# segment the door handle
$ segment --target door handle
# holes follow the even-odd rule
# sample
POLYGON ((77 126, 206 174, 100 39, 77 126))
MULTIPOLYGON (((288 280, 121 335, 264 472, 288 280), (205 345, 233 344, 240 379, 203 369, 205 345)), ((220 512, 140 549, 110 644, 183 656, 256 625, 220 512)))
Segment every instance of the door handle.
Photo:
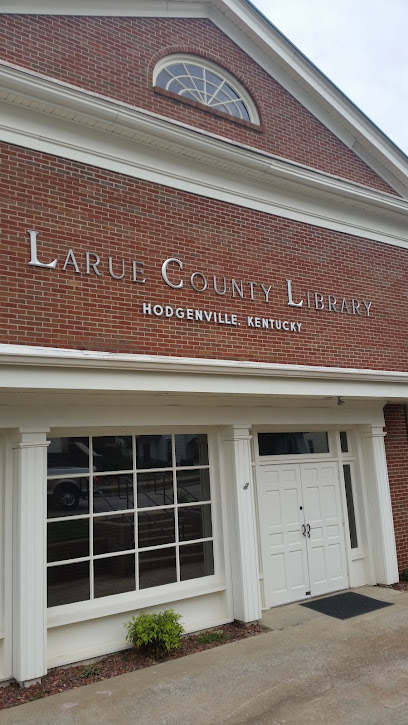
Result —
POLYGON ((310 524, 307 524, 306 530, 307 536, 309 539, 311 535, 311 533, 310 535, 311 529, 310 524))
POLYGON ((306 536, 306 527, 303 523, 302 528, 302 533, 305 538, 306 536))

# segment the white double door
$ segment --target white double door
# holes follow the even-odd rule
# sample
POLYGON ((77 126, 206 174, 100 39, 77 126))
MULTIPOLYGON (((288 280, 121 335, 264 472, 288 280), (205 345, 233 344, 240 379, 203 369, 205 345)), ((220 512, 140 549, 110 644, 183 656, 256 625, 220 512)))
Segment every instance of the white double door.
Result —
POLYGON ((320 595, 348 587, 347 564, 338 467, 336 461, 298 464, 261 464, 258 469, 258 493, 265 599, 266 608, 312 596, 320 595))

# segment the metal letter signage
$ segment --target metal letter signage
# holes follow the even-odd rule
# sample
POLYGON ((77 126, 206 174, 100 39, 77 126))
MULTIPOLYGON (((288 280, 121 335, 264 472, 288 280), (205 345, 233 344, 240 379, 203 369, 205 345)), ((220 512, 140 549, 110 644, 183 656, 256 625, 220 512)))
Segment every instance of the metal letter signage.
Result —
MULTIPOLYGON (((173 290, 185 289, 186 284, 195 293, 202 294, 206 292, 219 296, 228 295, 235 305, 242 300, 263 304, 278 303, 282 304, 282 288, 277 301, 273 285, 251 280, 228 278, 221 273, 213 274, 207 270, 187 270, 184 277, 184 262, 176 257, 169 257, 161 265, 161 276, 164 283, 173 290)), ((107 275, 116 282, 127 279, 135 283, 146 283, 145 263, 139 260, 120 258, 110 256, 105 259, 94 251, 82 251, 82 258, 70 247, 60 264, 58 257, 48 263, 39 262, 37 244, 38 231, 29 230, 30 246, 30 266, 51 269, 60 268, 63 273, 93 275, 99 278, 107 275)), ((292 279, 286 279, 286 305, 292 308, 322 312, 351 315, 357 317, 370 317, 372 302, 364 299, 329 293, 322 290, 315 291, 305 290, 300 295, 294 293, 292 279)), ((236 327, 241 324, 237 315, 216 310, 189 308, 145 302, 142 308, 142 315, 152 315, 166 319, 173 317, 188 322, 201 322, 236 327)), ((242 322, 246 326, 254 329, 292 333, 300 333, 303 322, 252 315, 247 315, 242 322)))
POLYGON ((56 258, 53 262, 46 264, 42 263, 38 260, 37 251, 37 239, 38 231, 29 230, 28 232, 30 236, 31 258, 28 264, 34 266, 53 269, 57 266, 58 258, 56 258))

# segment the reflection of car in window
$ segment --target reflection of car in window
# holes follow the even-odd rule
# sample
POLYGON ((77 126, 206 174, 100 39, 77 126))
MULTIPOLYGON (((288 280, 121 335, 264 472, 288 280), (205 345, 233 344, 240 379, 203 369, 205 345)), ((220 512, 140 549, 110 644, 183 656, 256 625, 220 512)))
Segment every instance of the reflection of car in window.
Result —
MULTIPOLYGON (((52 508, 67 510, 75 510, 78 506, 80 498, 88 499, 89 481, 89 466, 90 450, 86 444, 89 439, 67 439, 59 438, 51 440, 48 455, 48 463, 47 476, 50 477, 47 482, 47 498, 52 508)), ((93 460, 95 464, 100 455, 93 451, 93 460)), ((93 471, 97 470, 97 466, 93 465, 93 471)))
POLYGON ((71 467, 67 468, 48 468, 48 475, 53 476, 58 475, 59 479, 52 479, 47 481, 47 496, 50 501, 53 508, 60 508, 66 510, 72 510, 77 509, 80 497, 88 497, 88 478, 89 468, 80 468, 71 467), (73 478, 74 475, 84 473, 84 478, 73 478))

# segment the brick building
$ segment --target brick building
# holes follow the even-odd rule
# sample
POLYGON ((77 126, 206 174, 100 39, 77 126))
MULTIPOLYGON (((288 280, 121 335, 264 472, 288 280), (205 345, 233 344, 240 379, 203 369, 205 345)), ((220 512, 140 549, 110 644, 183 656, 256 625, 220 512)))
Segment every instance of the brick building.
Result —
POLYGON ((38 0, 34 13, 28 0, 16 0, 0 12, 1 287, 0 408, 2 554, 0 561, 0 678, 27 682, 43 675, 47 668, 120 649, 125 644, 123 623, 140 609, 175 607, 189 632, 236 619, 253 622, 265 608, 355 586, 393 583, 408 564, 407 312, 408 159, 246 0, 170 1, 117 0, 116 5, 93 1, 38 0))

